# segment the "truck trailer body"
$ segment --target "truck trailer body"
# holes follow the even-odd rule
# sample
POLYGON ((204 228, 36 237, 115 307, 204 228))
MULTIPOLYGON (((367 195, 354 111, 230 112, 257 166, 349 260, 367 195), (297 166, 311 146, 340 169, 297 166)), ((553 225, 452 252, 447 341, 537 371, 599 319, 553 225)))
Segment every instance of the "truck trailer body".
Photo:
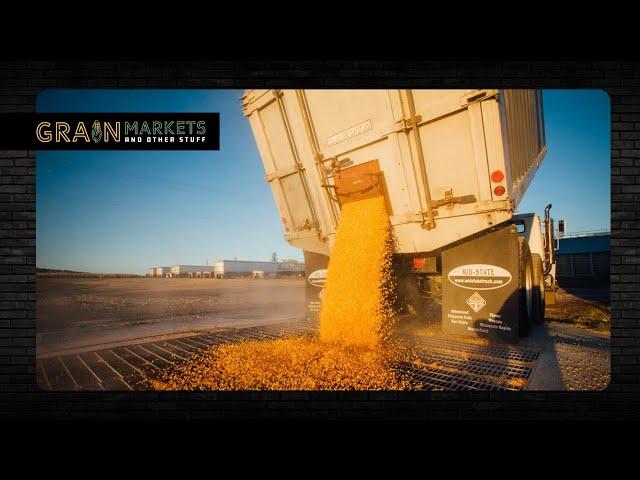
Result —
MULTIPOLYGON (((340 219, 340 208, 343 203, 378 194, 385 196, 399 273, 406 272, 410 282, 416 282, 421 296, 432 297, 441 302, 442 288, 448 273, 443 271, 457 262, 449 249, 476 241, 480 251, 484 248, 481 237, 494 234, 494 243, 499 249, 501 241, 514 256, 539 258, 543 265, 534 267, 549 273, 553 257, 539 218, 535 215, 513 217, 547 150, 540 90, 247 90, 242 98, 244 114, 248 117, 283 226, 285 239, 293 246, 304 249, 308 273, 320 289, 319 267, 327 263, 340 219), (511 234, 495 233, 508 227, 511 234)), ((511 271, 508 292, 517 282, 514 278, 520 274, 511 271)), ((502 271, 498 269, 467 269, 459 271, 502 271)), ((516 259, 512 266, 529 268, 516 259)), ((446 308, 443 304, 443 326, 446 308)))
POLYGON ((398 254, 432 251, 510 219, 542 161, 546 150, 540 93, 533 90, 250 90, 243 97, 244 112, 248 117, 280 215, 288 243, 308 251, 329 255, 339 220, 340 210, 335 198, 335 174, 338 169, 377 160, 386 182, 392 224, 398 254))

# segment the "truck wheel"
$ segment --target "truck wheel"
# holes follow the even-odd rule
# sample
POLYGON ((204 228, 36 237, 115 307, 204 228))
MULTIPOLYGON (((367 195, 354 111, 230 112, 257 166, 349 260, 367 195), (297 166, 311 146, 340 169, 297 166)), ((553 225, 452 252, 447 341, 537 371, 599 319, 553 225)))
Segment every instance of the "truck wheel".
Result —
POLYGON ((525 337, 529 334, 534 314, 534 302, 533 298, 534 284, 534 280, 532 256, 527 242, 524 238, 518 237, 519 257, 519 286, 518 290, 519 310, 519 337, 525 337))
POLYGON ((533 322, 536 324, 542 324, 545 319, 545 291, 543 265, 541 257, 537 254, 532 254, 533 268, 534 287, 533 296, 533 313, 534 311, 533 322))

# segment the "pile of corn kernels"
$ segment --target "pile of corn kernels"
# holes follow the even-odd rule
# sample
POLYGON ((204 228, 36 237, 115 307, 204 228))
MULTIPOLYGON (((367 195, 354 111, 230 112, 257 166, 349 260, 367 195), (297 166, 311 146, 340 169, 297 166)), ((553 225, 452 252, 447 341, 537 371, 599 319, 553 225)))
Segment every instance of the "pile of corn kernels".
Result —
POLYGON ((379 196, 345 204, 342 210, 340 223, 331 253, 320 315, 319 335, 264 341, 247 341, 213 347, 205 353, 191 358, 178 368, 165 372, 161 379, 152 383, 156 389, 171 390, 387 390, 409 389, 410 385, 395 373, 392 365, 407 354, 387 340, 394 296, 391 269, 392 244, 389 221, 384 197, 379 196))

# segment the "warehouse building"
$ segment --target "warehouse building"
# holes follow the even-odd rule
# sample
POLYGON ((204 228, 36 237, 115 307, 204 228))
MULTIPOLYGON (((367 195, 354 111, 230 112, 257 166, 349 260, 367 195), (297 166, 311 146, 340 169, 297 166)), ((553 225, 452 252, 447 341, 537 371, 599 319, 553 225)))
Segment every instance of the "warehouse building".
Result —
POLYGON ((556 252, 557 260, 557 280, 560 287, 599 287, 608 286, 610 279, 610 232, 598 232, 588 233, 568 235, 558 240, 559 247, 556 252))
POLYGON ((290 261, 281 262, 265 261, 230 260, 218 260, 214 266, 192 265, 173 265, 170 267, 155 267, 148 269, 147 277, 174 278, 226 278, 241 277, 264 278, 272 278, 290 276, 304 276, 304 263, 297 263, 290 261))
POLYGON ((304 263, 292 263, 284 262, 262 261, 236 260, 218 260, 215 264, 214 274, 215 278, 253 277, 254 278, 273 278, 285 276, 300 276, 304 275, 304 263))
POLYGON ((147 277, 165 277, 167 273, 170 273, 171 269, 170 267, 153 267, 148 269, 147 277))
POLYGON ((190 265, 172 265, 170 272, 170 277, 192 277, 196 278, 209 277, 213 274, 214 270, 214 266, 190 265))
POLYGON ((166 277, 167 274, 171 272, 171 267, 156 267, 155 270, 155 275, 153 276, 159 277, 161 278, 166 277))

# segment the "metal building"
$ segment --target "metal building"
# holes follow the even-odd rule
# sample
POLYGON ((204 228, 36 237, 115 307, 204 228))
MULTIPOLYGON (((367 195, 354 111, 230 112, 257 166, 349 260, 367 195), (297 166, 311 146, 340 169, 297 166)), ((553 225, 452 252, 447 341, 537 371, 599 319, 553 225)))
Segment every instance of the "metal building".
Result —
POLYGON ((299 263, 279 262, 277 271, 279 276, 300 276, 304 275, 305 269, 305 263, 299 263))
POLYGON ((226 278, 247 276, 251 276, 253 271, 264 271, 264 276, 275 275, 277 271, 277 263, 269 261, 258 261, 236 260, 218 260, 215 264, 215 268, 214 273, 216 278, 226 278))
POLYGON ((557 257, 557 279, 559 286, 579 287, 606 286, 610 280, 610 232, 590 232, 571 234, 559 239, 559 247, 556 253, 557 257))
POLYGON ((155 270, 155 275, 153 276, 160 277, 162 277, 161 278, 166 276, 166 274, 171 272, 171 267, 157 267, 153 270, 155 270))
POLYGON ((304 263, 288 263, 268 261, 230 260, 218 260, 215 265, 214 274, 216 278, 252 277, 254 271, 258 271, 263 272, 260 278, 292 275, 304 273, 304 263))
POLYGON ((170 272, 172 277, 202 277, 204 273, 214 273, 214 266, 182 265, 173 265, 170 272))

